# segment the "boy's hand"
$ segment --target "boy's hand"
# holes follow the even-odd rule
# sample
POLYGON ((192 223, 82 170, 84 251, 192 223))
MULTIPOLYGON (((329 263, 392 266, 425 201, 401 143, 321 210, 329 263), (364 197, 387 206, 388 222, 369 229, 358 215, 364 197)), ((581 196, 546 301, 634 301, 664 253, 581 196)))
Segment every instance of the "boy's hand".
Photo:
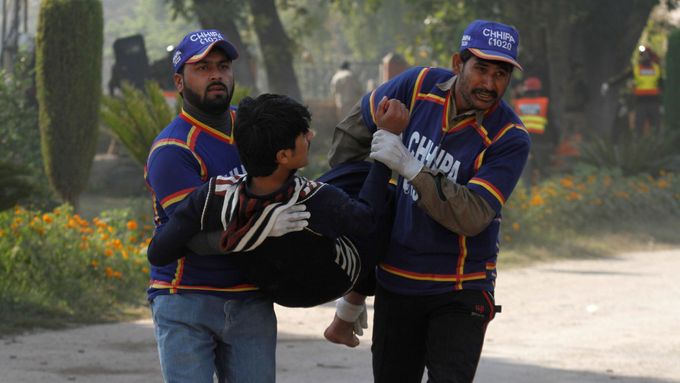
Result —
POLYGON ((408 109, 406 107, 403 103, 396 99, 388 99, 385 95, 378 104, 375 116, 377 128, 386 130, 394 134, 399 135, 405 130, 409 123, 410 118, 408 109))

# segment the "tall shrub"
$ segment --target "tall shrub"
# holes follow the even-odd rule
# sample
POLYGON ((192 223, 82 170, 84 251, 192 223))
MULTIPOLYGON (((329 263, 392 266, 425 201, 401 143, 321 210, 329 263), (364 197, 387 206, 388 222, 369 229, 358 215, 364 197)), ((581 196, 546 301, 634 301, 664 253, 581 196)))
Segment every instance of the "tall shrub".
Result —
POLYGON ((174 117, 174 112, 165 100, 162 91, 156 82, 148 81, 145 85, 145 93, 126 82, 122 83, 122 96, 103 96, 101 110, 102 123, 115 134, 119 140, 128 150, 134 159, 142 166, 146 163, 149 150, 154 139, 158 134, 174 117))
POLYGON ((664 81, 664 102, 665 124, 667 129, 675 131, 680 131, 680 29, 675 29, 668 37, 668 48, 666 58, 666 77, 664 81))
POLYGON ((37 35, 36 56, 36 73, 41 145, 46 173, 52 186, 64 201, 76 206, 79 194, 85 189, 96 148, 99 118, 99 106, 101 95, 101 73, 103 34, 103 15, 101 0, 43 0, 40 5, 37 35))

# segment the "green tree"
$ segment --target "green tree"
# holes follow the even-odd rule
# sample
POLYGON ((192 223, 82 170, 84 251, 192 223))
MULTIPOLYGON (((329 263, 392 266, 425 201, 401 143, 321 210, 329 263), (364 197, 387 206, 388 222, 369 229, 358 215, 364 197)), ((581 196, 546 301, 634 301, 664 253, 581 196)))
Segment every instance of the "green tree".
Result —
POLYGON ((34 70, 29 55, 21 55, 15 64, 14 73, 10 73, 0 70, 0 76, 5 80, 0 82, 0 105, 4 106, 0 110, 0 148, 3 154, 3 160, 16 164, 22 164, 23 170, 35 175, 43 174, 43 163, 40 151, 39 131, 37 113, 37 108, 34 91, 34 70))
MULTIPOLYGON (((516 26, 520 33, 520 61, 525 68, 524 74, 537 75, 543 79, 544 87, 551 99, 551 129, 575 128, 582 131, 596 131, 605 136, 612 127, 617 110, 617 93, 615 88, 604 97, 600 94, 601 83, 624 70, 648 20, 650 12, 660 0, 552 0, 420 0, 408 2, 408 6, 402 5, 404 12, 398 19, 392 18, 400 27, 390 38, 397 42, 397 50, 406 53, 410 51, 413 62, 428 65, 450 66, 450 55, 458 49, 463 28, 471 21, 478 18, 499 21, 516 26)), ((350 2, 336 1, 348 23, 367 26, 348 30, 354 40, 375 43, 377 34, 370 34, 370 28, 381 28, 384 23, 376 23, 375 14, 394 6, 395 2, 380 0, 355 0, 350 2)))
POLYGON ((666 77, 664 81, 664 92, 663 97, 664 101, 665 123, 665 129, 680 132, 680 29, 676 29, 668 36, 668 49, 666 57, 666 77))
POLYGON ((38 23, 36 53, 37 89, 42 151, 47 175, 52 186, 64 201, 76 206, 79 194, 85 189, 96 148, 99 118, 99 106, 101 95, 101 69, 103 34, 103 19, 102 4, 100 0, 75 1, 65 0, 46 0, 41 3, 38 23))

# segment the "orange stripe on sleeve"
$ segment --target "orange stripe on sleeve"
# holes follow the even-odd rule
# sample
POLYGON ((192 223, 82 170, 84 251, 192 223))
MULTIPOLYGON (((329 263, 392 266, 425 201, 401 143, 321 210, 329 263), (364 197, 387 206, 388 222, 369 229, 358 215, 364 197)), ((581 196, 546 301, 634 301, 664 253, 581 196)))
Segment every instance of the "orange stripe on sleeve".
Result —
POLYGON ((169 195, 165 198, 160 201, 162 207, 165 209, 169 206, 182 200, 189 194, 197 187, 192 187, 190 188, 186 188, 174 193, 169 195))
POLYGON ((375 119, 375 110, 376 106, 374 105, 375 99, 374 101, 375 91, 376 90, 372 91, 369 100, 370 112, 373 123, 377 125, 377 123, 375 119))
POLYGON ((421 86, 425 76, 429 70, 430 68, 426 67, 421 70, 416 80, 412 94, 411 105, 410 103, 409 112, 411 114, 415 105, 416 98, 418 94, 420 91, 421 86))
POLYGON ((480 178, 475 178, 470 179, 469 183, 474 184, 481 186, 485 189, 497 199, 502 207, 505 203, 505 198, 501 192, 492 184, 487 181, 480 178))

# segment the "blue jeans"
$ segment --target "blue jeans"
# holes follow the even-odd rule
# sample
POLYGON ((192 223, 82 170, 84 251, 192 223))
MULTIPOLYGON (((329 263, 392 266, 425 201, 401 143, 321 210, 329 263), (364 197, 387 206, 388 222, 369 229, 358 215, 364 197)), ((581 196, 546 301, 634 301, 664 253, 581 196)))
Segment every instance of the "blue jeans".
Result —
POLYGON ((172 294, 156 296, 151 303, 151 307, 162 372, 166 383, 213 383, 213 375, 216 374, 220 383, 228 382, 241 383, 275 383, 275 356, 277 323, 272 301, 261 296, 250 297, 242 300, 232 300, 205 294, 172 294))

